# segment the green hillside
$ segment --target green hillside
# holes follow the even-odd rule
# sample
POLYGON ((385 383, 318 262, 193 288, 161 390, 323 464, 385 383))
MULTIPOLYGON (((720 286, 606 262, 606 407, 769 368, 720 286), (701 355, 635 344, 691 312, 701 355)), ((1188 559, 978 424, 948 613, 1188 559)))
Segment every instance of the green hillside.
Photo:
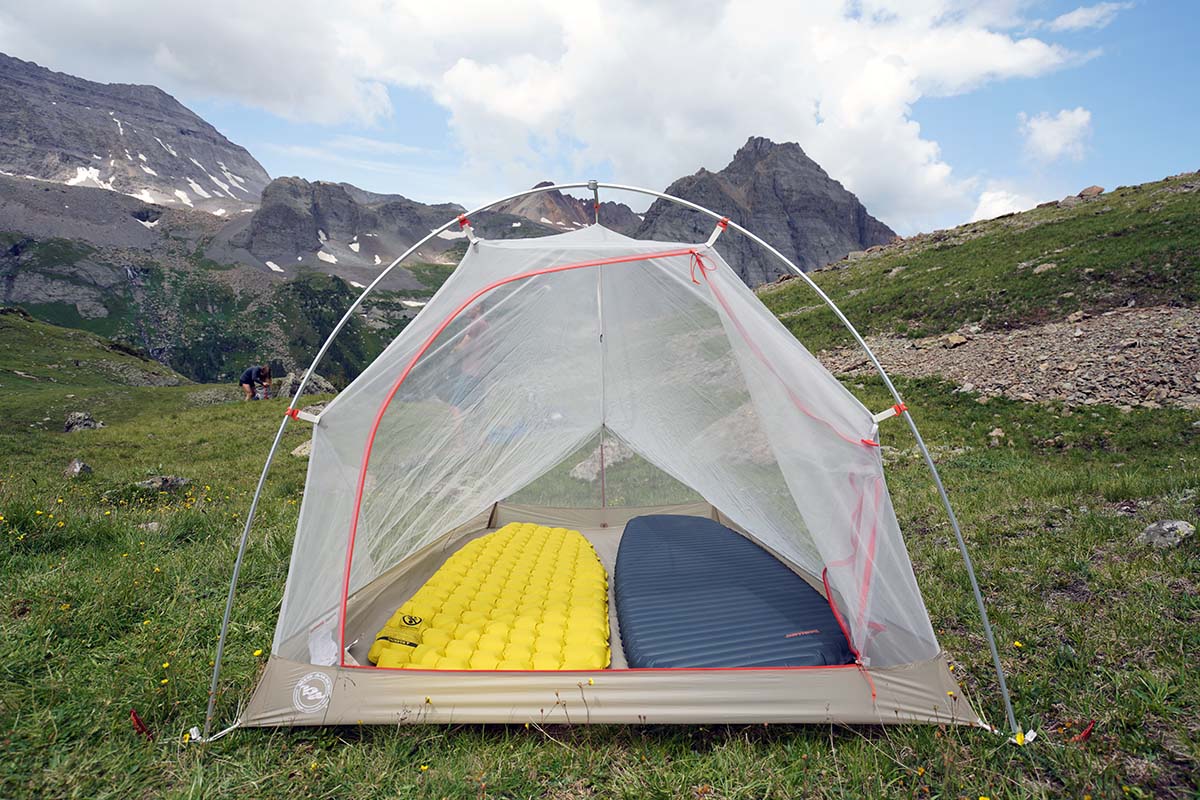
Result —
MULTIPOLYGON (((969 323, 993 330, 1064 318, 1075 310, 1094 312, 1127 305, 1195 305, 1200 303, 1200 173, 1189 173, 1154 183, 1120 188, 1071 208, 1048 207, 919 236, 811 275, 864 334, 885 333, 914 337, 949 332, 969 323)), ((760 288, 760 298, 812 351, 851 342, 834 317, 799 279, 760 288)))

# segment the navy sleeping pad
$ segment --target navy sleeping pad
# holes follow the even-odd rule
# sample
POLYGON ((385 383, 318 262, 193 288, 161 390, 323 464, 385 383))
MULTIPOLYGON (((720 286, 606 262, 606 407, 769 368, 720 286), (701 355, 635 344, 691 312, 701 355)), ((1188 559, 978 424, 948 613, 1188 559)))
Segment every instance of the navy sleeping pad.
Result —
POLYGON ((840 665, 854 662, 849 646, 824 596, 759 545, 711 519, 677 515, 647 515, 630 520, 621 539, 614 571, 614 596, 623 649, 630 667, 767 667, 840 665))

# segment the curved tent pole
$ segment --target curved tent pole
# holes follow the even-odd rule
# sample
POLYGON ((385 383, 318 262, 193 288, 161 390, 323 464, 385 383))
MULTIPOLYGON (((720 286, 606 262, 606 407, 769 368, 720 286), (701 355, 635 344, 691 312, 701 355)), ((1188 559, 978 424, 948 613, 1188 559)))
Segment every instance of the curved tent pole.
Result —
MULTIPOLYGON (((321 346, 298 386, 281 422, 259 478, 239 543, 219 637, 201 742, 209 741, 214 714, 223 655, 237 586, 250 532, 265 481, 289 420, 308 382, 335 339, 367 297, 393 269, 424 245, 457 222, 508 201, 548 191, 585 188, 596 192, 599 187, 656 197, 702 213, 737 230, 781 261, 810 287, 832 311, 866 354, 898 405, 904 407, 903 400, 878 359, 854 326, 831 299, 808 275, 770 244, 742 226, 707 208, 675 196, 641 187, 592 181, 543 186, 512 194, 490 202, 445 223, 432 231, 391 262, 359 295, 343 315, 321 346)), ((967 571, 993 659, 1010 729, 1015 733, 1020 731, 1015 719, 1003 669, 983 599, 959 524, 935 464, 909 412, 905 410, 903 414, 929 469, 951 523, 967 571)))

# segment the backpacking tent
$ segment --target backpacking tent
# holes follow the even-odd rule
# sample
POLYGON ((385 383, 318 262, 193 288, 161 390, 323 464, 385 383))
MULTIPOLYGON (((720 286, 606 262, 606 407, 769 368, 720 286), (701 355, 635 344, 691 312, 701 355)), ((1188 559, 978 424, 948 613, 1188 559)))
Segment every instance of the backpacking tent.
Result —
MULTIPOLYGON (((317 418, 289 407, 275 445, 290 418, 313 423, 313 448, 288 578, 269 662, 235 726, 422 722, 919 722, 985 725, 958 689, 930 624, 886 489, 877 433, 880 420, 901 413, 917 433, 899 397, 890 411, 874 416, 769 313, 712 246, 722 230, 735 224, 701 208, 720 222, 706 243, 636 241, 596 225, 544 238, 492 241, 475 238, 466 215, 458 220, 470 242, 462 262, 422 312, 317 418), (581 608, 579 598, 554 598, 555 582, 579 588, 573 565, 601 561, 614 592, 591 580, 611 620, 590 651, 603 661, 571 663, 569 637, 542 670, 515 637, 482 661, 445 643, 480 622, 468 644, 518 627, 521 614, 543 614, 527 626, 539 636, 581 608), (409 625, 423 656, 400 664, 377 656, 389 642, 387 625, 409 625), (484 572, 458 605, 448 580, 471 583, 471 564, 484 572), (546 541, 561 542, 571 563, 558 565, 546 541), (437 592, 438 609, 416 612, 425 597, 437 592), (811 610, 796 613, 789 599, 803 596, 811 610), (507 616, 488 617, 490 606, 506 604, 507 616)), ((230 588, 203 737, 209 737, 225 635, 256 493, 230 588)), ((343 325, 387 269, 345 315, 343 325)), ((599 186, 594 182, 531 190, 599 186)))

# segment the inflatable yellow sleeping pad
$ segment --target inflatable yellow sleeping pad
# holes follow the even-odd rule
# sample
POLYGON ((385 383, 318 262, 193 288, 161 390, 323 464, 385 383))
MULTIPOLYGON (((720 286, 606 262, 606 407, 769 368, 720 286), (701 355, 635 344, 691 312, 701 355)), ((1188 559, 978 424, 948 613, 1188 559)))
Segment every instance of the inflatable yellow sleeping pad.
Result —
POLYGON ((593 670, 606 668, 610 662, 607 581, 606 572, 590 543, 577 531, 514 522, 469 543, 452 555, 409 601, 403 604, 378 634, 368 656, 371 663, 387 668, 482 670, 593 670))

